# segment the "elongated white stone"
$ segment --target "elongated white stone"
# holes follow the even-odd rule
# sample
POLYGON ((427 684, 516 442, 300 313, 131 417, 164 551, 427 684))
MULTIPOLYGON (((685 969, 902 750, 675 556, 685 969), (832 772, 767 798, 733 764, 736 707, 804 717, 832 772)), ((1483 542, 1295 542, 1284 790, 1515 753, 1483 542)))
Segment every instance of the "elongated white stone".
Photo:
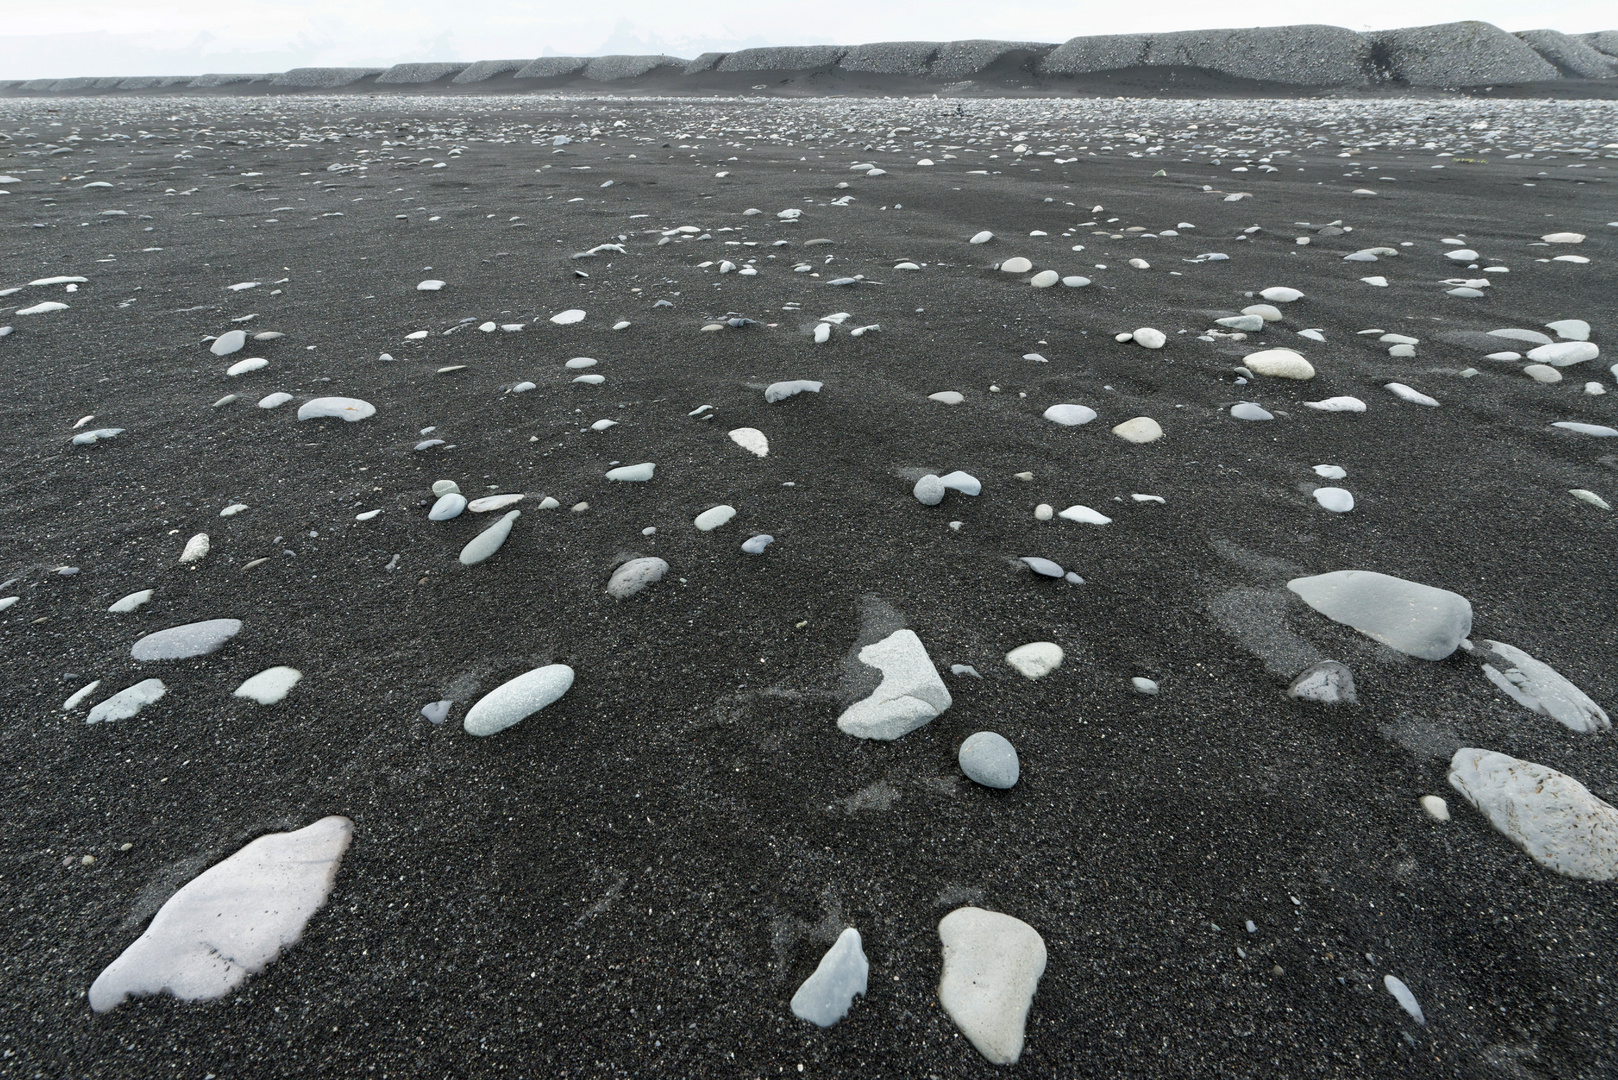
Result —
POLYGON ((216 356, 225 356, 241 350, 245 345, 247 337, 245 331, 238 329, 228 331, 215 339, 210 346, 210 352, 216 356))
POLYGON ((1453 592, 1370 571, 1348 570, 1289 580, 1288 587, 1315 610, 1401 652, 1424 659, 1437 660, 1450 656, 1471 631, 1472 609, 1467 599, 1453 592))
POLYGON ((846 1016, 856 995, 863 996, 867 993, 869 965, 862 948, 861 936, 856 929, 849 927, 842 932, 832 947, 824 954, 815 971, 798 989, 791 1000, 791 1009, 794 1015, 824 1028, 831 1026, 846 1016))
POLYGON ((882 682, 869 696, 851 705, 838 719, 838 728, 847 734, 868 739, 893 740, 924 725, 950 707, 952 699, 919 638, 912 630, 902 629, 860 650, 858 657, 861 662, 882 672, 882 682))
POLYGON ((242 620, 224 618, 189 623, 148 634, 136 641, 131 648, 131 655, 135 660, 144 662, 191 658, 212 653, 221 647, 241 630, 242 620))
POLYGON ((730 439, 740 447, 759 457, 767 457, 769 450, 768 440, 764 433, 754 428, 744 427, 732 430, 728 434, 730 439))
POLYGON ((284 666, 275 666, 258 673, 245 681, 233 692, 233 696, 251 699, 261 705, 269 705, 277 703, 284 699, 302 678, 302 673, 295 668, 284 666))
POLYGON ((1315 377, 1316 372, 1312 365, 1300 354, 1290 349, 1269 349, 1249 354, 1242 358, 1242 364, 1257 375, 1298 380, 1308 380, 1315 377))
POLYGON ((550 317, 551 323, 559 325, 571 325, 582 321, 586 316, 586 312, 580 309, 567 309, 550 317))
POLYGON ((656 582, 661 581, 668 571, 670 565, 664 560, 653 556, 629 560, 617 568, 611 576, 605 591, 615 599, 624 599, 640 592, 656 582))
POLYGON ((1302 402, 1306 407, 1323 412, 1365 412, 1367 407, 1364 401, 1355 397, 1346 395, 1333 397, 1317 401, 1308 401, 1302 402))
POLYGON ((317 418, 339 418, 349 422, 361 421, 374 415, 376 411, 374 405, 361 399, 342 397, 320 397, 301 405, 296 416, 299 421, 317 418))
POLYGON ((488 736, 506 729, 556 701, 567 692, 574 682, 575 674, 571 667, 561 664, 552 664, 531 670, 499 686, 476 702, 468 712, 463 723, 464 729, 471 735, 488 736))
POLYGON ((801 393, 819 393, 823 387, 823 382, 811 380, 789 380, 770 384, 765 391, 765 399, 767 403, 774 403, 801 393))
POLYGON ((333 815, 295 832, 263 835, 191 881, 171 897, 157 913, 144 933, 97 976, 88 993, 92 1010, 106 1013, 131 996, 166 992, 186 1002, 221 998, 251 975, 259 973, 299 939, 310 917, 324 905, 352 835, 352 821, 333 815))
POLYGON ((507 493, 498 495, 488 496, 473 500, 466 504, 466 510, 475 513, 486 513, 504 509, 522 501, 525 497, 525 493, 507 493))
POLYGON ((643 463, 634 465, 618 467, 608 470, 604 477, 609 480, 624 482, 647 482, 653 478, 655 471, 655 463, 643 463))
POLYGON ((1057 669, 1064 660, 1064 652, 1056 643, 1040 641, 1026 644, 1011 650, 1006 656, 1007 662, 1024 676, 1032 680, 1036 680, 1057 669))
POLYGON ((982 490, 981 482, 975 477, 963 471, 956 470, 939 477, 940 484, 947 490, 952 490, 968 496, 978 496, 982 490))
POLYGON ((1478 748, 1462 748, 1451 758, 1449 784, 1487 817, 1493 827, 1515 843, 1537 863, 1557 873, 1579 879, 1606 881, 1618 876, 1618 810, 1595 796, 1576 780, 1546 766, 1478 748))
POLYGON ((1081 505, 1073 505, 1059 512, 1057 516, 1067 520, 1088 524, 1101 525, 1111 524, 1113 519, 1087 506, 1081 505))
POLYGON ((735 508, 725 504, 721 504, 704 511, 695 518, 693 523, 699 531, 711 531, 729 522, 736 514, 735 508))
POLYGON ((64 701, 61 707, 63 711, 71 711, 96 691, 101 684, 102 680, 96 679, 77 690, 64 701))
POLYGON ((974 907, 963 907, 951 912, 938 924, 943 952, 943 970, 938 991, 941 1006, 981 1055, 993 1064, 1016 1064, 1023 1047, 1027 1016, 1048 959, 1044 940, 1031 926, 1011 916, 974 907))
POLYGON ((1533 712, 1556 720, 1571 730, 1583 733, 1593 733, 1611 728, 1609 715, 1573 683, 1551 667, 1522 650, 1503 642, 1484 640, 1478 654, 1491 656, 1499 665, 1484 663, 1483 670, 1488 679, 1519 704, 1533 712))
POLYGON ((1580 340, 1573 340, 1541 345, 1528 351, 1527 359, 1560 368, 1596 359, 1600 354, 1600 349, 1592 342, 1580 340))
POLYGON ((1288 287, 1272 287, 1262 290, 1259 294, 1263 299, 1275 303, 1290 303, 1301 299, 1304 295, 1301 291, 1288 287))
POLYGON ((1042 414, 1044 419, 1065 426, 1077 426, 1089 423, 1098 417, 1096 411, 1088 406, 1064 403, 1051 406, 1042 414))
POLYGON ((270 362, 264 358, 247 358, 232 364, 226 371, 226 375, 232 377, 241 375, 267 367, 270 362))
POLYGON ((514 522, 522 513, 518 510, 512 510, 467 543, 460 552, 459 561, 464 565, 474 565, 487 559, 497 552, 509 536, 514 522))
POLYGON ((1414 995, 1403 981, 1393 975, 1389 974, 1384 976, 1384 986, 1405 1011, 1420 1025, 1425 1026, 1425 1019, 1421 1008, 1414 995))
POLYGON ((166 685, 159 679, 153 678, 134 684, 101 702, 91 709, 85 723, 109 722, 133 717, 145 707, 161 699, 166 694, 166 685))
POLYGON ((1412 388, 1405 384, 1397 382, 1385 383, 1385 388, 1403 400, 1412 403, 1436 408, 1440 403, 1435 399, 1412 388))
POLYGON ((1352 494, 1344 488, 1336 487, 1321 487, 1314 490, 1313 496, 1319 505, 1326 510, 1336 513, 1348 513, 1354 509, 1355 501, 1352 494))
POLYGON ((199 561, 209 553, 210 547, 210 540, 207 533, 199 533, 192 537, 185 546, 179 558, 179 562, 184 563, 199 561))
POLYGON ((145 589, 130 594, 113 603, 107 610, 112 613, 127 613, 135 610, 149 601, 154 594, 154 589, 145 589))

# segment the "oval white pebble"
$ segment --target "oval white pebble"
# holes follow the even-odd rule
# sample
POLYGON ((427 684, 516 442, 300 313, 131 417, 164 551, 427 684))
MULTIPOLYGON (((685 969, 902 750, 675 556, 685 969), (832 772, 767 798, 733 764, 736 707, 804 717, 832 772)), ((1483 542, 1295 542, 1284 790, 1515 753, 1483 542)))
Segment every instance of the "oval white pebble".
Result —
POLYGON ((236 697, 249 698, 261 705, 272 705, 282 700, 302 678, 302 673, 295 668, 284 666, 276 666, 262 671, 243 682, 233 693, 236 697))
POLYGON ((565 694, 574 682, 575 674, 571 667, 561 664, 551 664, 525 673, 501 685, 483 697, 470 708, 463 722, 464 730, 472 736, 489 736, 509 728, 553 703, 565 694))

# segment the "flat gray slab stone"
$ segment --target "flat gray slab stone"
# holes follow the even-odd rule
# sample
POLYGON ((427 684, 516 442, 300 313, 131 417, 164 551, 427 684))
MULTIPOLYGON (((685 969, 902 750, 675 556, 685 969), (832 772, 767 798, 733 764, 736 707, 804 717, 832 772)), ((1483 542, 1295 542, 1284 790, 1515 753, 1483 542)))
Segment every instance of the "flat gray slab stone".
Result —
POLYGON ((1037 986, 1046 966, 1047 954, 1043 939, 1033 927, 1011 916, 974 907, 962 907, 951 912, 938 925, 943 948, 943 970, 939 988, 940 1005, 986 1060, 996 1064, 1016 1064, 1023 1046, 1026 1021, 1037 986))
POLYGON ((824 1028, 831 1026, 847 1015, 855 995, 863 996, 867 993, 869 965, 862 948, 861 936, 855 928, 850 927, 845 929, 821 960, 815 971, 799 988, 791 1000, 791 1008, 794 1015, 824 1028))
POLYGON ((238 619, 214 619, 185 624, 152 633, 137 640, 131 648, 131 656, 138 661, 152 661, 186 659, 215 652, 239 632, 243 624, 238 619))
POLYGON ((902 629, 860 650, 858 657, 862 663, 882 670, 883 680, 872 694, 850 706, 838 719, 838 726, 843 732, 860 738, 894 740, 926 724, 951 706, 951 696, 917 635, 909 629, 902 629))
POLYGON ((1472 611, 1470 603, 1459 594, 1371 571, 1348 570, 1289 580, 1288 588, 1318 612, 1408 655, 1430 660, 1440 660, 1450 656, 1471 631, 1472 611))
POLYGON ((1544 765, 1477 748, 1461 748, 1452 758, 1448 783, 1489 820, 1490 824, 1542 866, 1570 878, 1605 881, 1618 877, 1618 810, 1591 793, 1578 781, 1544 765))

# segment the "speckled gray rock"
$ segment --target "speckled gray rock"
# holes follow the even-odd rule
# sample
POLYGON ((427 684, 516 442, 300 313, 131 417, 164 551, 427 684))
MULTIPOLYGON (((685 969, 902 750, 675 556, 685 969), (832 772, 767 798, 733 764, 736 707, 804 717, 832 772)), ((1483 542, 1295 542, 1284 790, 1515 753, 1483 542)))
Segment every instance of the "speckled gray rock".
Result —
POLYGON ((243 624, 238 619, 215 619, 184 624, 148 634, 137 640, 131 648, 131 657, 140 662, 186 659, 209 654, 219 649, 239 632, 243 624))
POLYGON ((497 75, 519 71, 531 63, 532 59, 512 59, 479 61, 468 65, 450 81, 455 84, 469 84, 485 81, 497 75))
POLYGON ((973 1045, 992 1064, 1016 1064, 1023 1047, 1027 1019, 1040 978, 1046 969, 1047 951, 1042 938, 1032 926, 1009 915, 973 907, 962 907, 951 912, 938 924, 943 951, 943 969, 938 991, 940 1005, 973 1045))
POLYGON ((1488 22, 1466 21, 1377 32, 1368 35, 1393 78, 1413 86, 1468 86, 1553 80, 1560 77, 1558 70, 1522 41, 1488 22))
POLYGON ((606 587, 606 592, 615 599, 625 599, 642 591, 651 585, 662 580, 669 570, 669 565, 664 559, 653 557, 642 557, 625 562, 614 571, 606 587))
POLYGON ((1450 656, 1471 631, 1472 611, 1469 601, 1456 593, 1372 571, 1348 570, 1289 580, 1288 587, 1316 611, 1408 655, 1430 660, 1440 660, 1450 656))
POLYGON ((919 78, 927 76, 930 65, 939 50, 938 42, 907 41, 866 44, 854 47, 837 63, 844 71, 915 77, 919 78))
POLYGON ((1288 696, 1296 700, 1332 705, 1357 703, 1357 692, 1351 669, 1338 661, 1326 660, 1312 665, 1299 674, 1288 687, 1288 696))
POLYGON ((828 67, 837 64, 850 49, 840 46, 795 46, 745 49, 725 54, 715 67, 718 72, 793 71, 828 67))
POLYGON ((951 706, 952 698, 917 635, 912 630, 902 629, 877 642, 864 647, 858 654, 859 662, 882 671, 882 681, 870 695, 856 702, 843 712, 836 723, 844 733, 866 739, 893 740, 928 723, 951 706))
POLYGON ((467 733, 478 736, 490 736, 508 728, 555 702, 572 687, 575 677, 574 669, 564 664, 551 664, 527 672, 501 685, 483 697, 470 708, 462 724, 467 733))
POLYGON ((994 732, 980 731, 967 738, 958 750, 958 762, 964 774, 973 781, 987 787, 1004 790, 1014 786, 1020 777, 1020 763, 1015 749, 1009 740, 994 732))
POLYGON ((666 55, 610 55, 590 59, 583 71, 584 78, 595 81, 608 81, 640 77, 662 67, 678 67, 683 69, 687 61, 683 58, 666 55))
POLYGON ((1581 78, 1618 78, 1618 62, 1585 42, 1551 29, 1538 29, 1519 32, 1515 35, 1567 76, 1581 78))
POLYGON ((330 68, 309 67, 295 68, 277 75, 271 81, 271 85, 278 87, 297 88, 329 89, 349 86, 369 77, 381 75, 386 69, 367 67, 336 67, 330 68))
POLYGON ((429 62, 397 64, 383 72, 376 80, 378 84, 422 84, 434 82, 461 73, 469 66, 463 63, 435 63, 429 62))
POLYGON ((970 39, 941 43, 930 69, 932 79, 947 81, 970 80, 998 61, 1018 58, 1023 55, 1037 62, 1057 47, 1052 43, 1004 41, 983 39, 970 39))
POLYGON ((572 75, 582 71, 589 62, 587 58, 567 56, 552 56, 536 58, 517 71, 514 77, 520 79, 543 78, 553 78, 572 75))

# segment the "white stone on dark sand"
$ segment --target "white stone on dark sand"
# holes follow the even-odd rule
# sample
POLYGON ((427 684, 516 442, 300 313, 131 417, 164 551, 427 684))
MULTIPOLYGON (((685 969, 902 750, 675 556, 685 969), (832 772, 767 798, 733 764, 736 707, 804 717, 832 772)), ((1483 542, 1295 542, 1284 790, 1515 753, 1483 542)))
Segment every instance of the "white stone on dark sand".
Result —
POLYGON ((1153 350, 1161 349, 1166 343, 1168 337, 1162 332, 1152 327, 1142 327, 1133 331, 1133 341, 1145 348, 1153 350))
POLYGON ((1160 692, 1160 685, 1154 680, 1139 676, 1131 678, 1132 688, 1138 693, 1148 696, 1157 696, 1160 692))
POLYGON ((1364 401, 1355 397, 1354 396, 1336 396, 1318 401, 1308 401, 1302 402, 1306 407, 1323 412, 1354 412, 1361 413, 1365 412, 1367 407, 1364 401))
POLYGON ((695 518, 693 523, 698 530, 706 532, 711 531, 729 522, 737 514, 735 508, 725 504, 721 504, 704 511, 695 518))
POLYGON ((252 699, 261 705, 275 704, 284 699, 302 678, 302 673, 295 668, 284 666, 275 666, 262 671, 243 682, 234 692, 234 696, 252 699))
POLYGON ((606 592, 615 599, 624 599, 634 595, 663 579, 670 567, 664 559, 653 557, 644 557, 627 561, 615 570, 608 582, 606 592))
POLYGON ((471 501, 466 504, 466 509, 473 513, 487 513, 502 510, 524 500, 526 493, 507 493, 482 497, 471 501))
POLYGON ((127 719, 136 715, 145 707, 162 698, 166 692, 165 684, 159 679, 152 678, 135 684, 104 700, 91 709, 85 723, 96 723, 127 719))
POLYGON ((1403 400, 1412 403, 1436 408, 1440 403, 1435 399, 1412 388, 1405 384, 1397 382, 1386 383, 1385 388, 1403 400))
POLYGON ((1450 656, 1471 631, 1472 609, 1467 599, 1453 592, 1370 571, 1348 570, 1289 580, 1287 587, 1324 616, 1351 627, 1401 652, 1424 659, 1440 660, 1450 656))
POLYGON ((1422 808, 1433 820, 1440 822, 1446 822, 1452 819, 1446 802, 1442 797, 1434 795, 1424 795, 1419 801, 1422 808))
POLYGON ((1095 410, 1083 405, 1063 403, 1051 406, 1042 414, 1044 419, 1065 426, 1077 426, 1089 423, 1098 417, 1095 410))
POLYGON ((1335 660, 1326 660, 1312 665, 1299 674, 1288 687, 1288 696, 1296 700, 1332 705, 1357 703, 1357 691, 1351 670, 1345 665, 1335 660))
POLYGON ((741 549, 744 553, 752 555, 762 555, 769 546, 773 543, 775 538, 769 534, 758 534, 743 542, 741 549))
POLYGON ((757 428, 744 427, 731 430, 728 434, 730 439, 740 447, 759 457, 767 457, 769 450, 768 438, 757 428))
POLYGON ((860 649, 859 662, 882 671, 882 681, 870 695, 847 708, 836 722, 840 730, 855 737, 891 741, 926 724, 950 707, 952 699, 919 638, 910 629, 900 629, 882 640, 860 649))
POLYGON ((451 491, 440 496, 429 511, 428 517, 430 521, 439 522, 453 519, 461 514, 467 507, 467 500, 459 492, 451 491))
POLYGON ((1346 513, 1354 510, 1355 502, 1353 495, 1345 489, 1340 487, 1321 487, 1314 490, 1313 495, 1318 504, 1323 508, 1334 513, 1346 513))
POLYGON ((1556 720, 1571 730, 1583 733, 1593 733, 1611 728, 1609 715, 1572 682, 1551 667, 1522 650, 1502 642, 1484 639, 1476 651, 1477 659, 1491 658, 1495 663, 1483 663, 1483 671, 1488 679, 1519 704, 1533 712, 1556 720))
POLYGON ((655 473, 655 463, 641 463, 630 466, 622 466, 608 470, 604 477, 609 480, 623 482, 646 482, 651 480, 655 473))
POLYGON ((1040 557, 1024 556, 1018 560, 1025 564, 1036 574, 1052 578, 1063 578, 1065 571, 1060 565, 1050 560, 1040 557))
POLYGON ((476 702, 468 712, 463 722, 464 729, 470 734, 478 736, 492 735, 516 724, 553 703, 565 694, 574 682, 575 674, 571 667, 561 664, 552 664, 531 670, 499 686, 476 702))
POLYGON ((241 350, 245 345, 247 337, 245 331, 237 329, 228 331, 215 339, 210 346, 210 352, 216 356, 225 356, 241 350))
POLYGON ((459 561, 464 565, 474 565, 487 559, 497 552, 509 536, 515 520, 522 515, 520 510, 512 510, 467 543, 459 554, 459 561))
POLYGON ((191 881, 172 896, 155 915, 145 932, 97 976, 88 993, 91 1009, 103 1013, 119 1006, 130 994, 141 996, 166 992, 186 1002, 220 998, 275 960, 285 948, 297 943, 310 917, 324 905, 352 835, 352 821, 333 815, 295 832, 263 835, 191 881))
POLYGON ((1618 877, 1618 810, 1591 793, 1578 781, 1546 766, 1478 748, 1464 748, 1453 754, 1449 774, 1450 785, 1486 816, 1492 825, 1543 867, 1572 878, 1605 881, 1618 877))
POLYGON ((1148 417, 1136 417, 1118 425, 1112 429, 1112 433, 1127 441, 1138 444, 1150 443, 1163 437, 1163 429, 1156 421, 1148 417))
POLYGON ((1032 680, 1036 680, 1050 673, 1060 666, 1064 658, 1064 651, 1056 643, 1040 641, 1026 644, 1011 650, 1006 656, 1007 662, 1024 676, 1032 680))
POLYGON ((145 589, 130 594, 113 603, 107 610, 112 613, 127 613, 135 610, 149 601, 154 593, 154 589, 145 589))
POLYGON ((940 477, 935 474, 929 473, 920 478, 913 487, 913 496, 924 505, 935 506, 941 503, 947 490, 940 477))
POLYGON ((968 496, 978 496, 982 489, 981 482, 975 477, 963 471, 955 470, 942 476, 938 479, 946 490, 952 490, 968 496))
POLYGON ((790 1006, 794 1015, 824 1028, 831 1026, 846 1016, 856 995, 864 996, 868 989, 869 964, 863 952, 861 937, 856 929, 849 927, 844 930, 830 949, 824 954, 815 971, 798 989, 791 1000, 790 1006))
POLYGON ((976 783, 995 789, 1009 789, 1017 783, 1020 775, 1020 763, 1015 749, 1009 740, 994 732, 980 731, 967 738, 958 750, 958 762, 964 774, 976 783))
POLYGON ((1420 1025, 1425 1026, 1425 1019, 1421 1008, 1414 995, 1403 981, 1395 976, 1389 974, 1384 976, 1384 986, 1406 1012, 1420 1025))
POLYGON ((1242 364, 1257 375, 1296 380, 1309 380, 1315 377, 1315 369, 1302 355, 1292 350, 1279 348, 1250 353, 1242 358, 1242 364))
POLYGON ((963 907, 951 912, 938 924, 943 951, 943 971, 939 986, 939 1001, 946 1013, 982 1056, 994 1064, 1016 1064, 1023 1047, 1027 1016, 1048 958, 1043 939, 1031 926, 1011 916, 974 907, 963 907))
POLYGON ((1267 421, 1275 419, 1272 414, 1255 403, 1249 402, 1240 402, 1231 408, 1230 415, 1236 419, 1246 421, 1267 421))
POLYGON ((376 409, 371 403, 356 398, 340 397, 320 397, 307 402, 298 409, 297 418, 301 421, 314 418, 340 418, 349 422, 361 421, 375 415, 376 409))
POLYGON ((1100 525, 1110 525, 1113 519, 1087 506, 1081 505, 1073 505, 1059 512, 1057 516, 1063 519, 1085 524, 1100 525))
POLYGON ((243 624, 237 619, 222 618, 184 624, 149 634, 137 640, 131 648, 131 655, 135 660, 144 662, 183 659, 210 654, 221 647, 239 632, 243 624))
POLYGON ((823 387, 823 382, 811 380, 789 380, 770 384, 765 391, 765 399, 767 403, 774 403, 802 393, 819 393, 823 387))
POLYGON ((1593 342, 1574 340, 1541 345, 1527 352, 1527 359, 1559 367, 1565 367, 1596 359, 1600 354, 1600 350, 1593 342))

